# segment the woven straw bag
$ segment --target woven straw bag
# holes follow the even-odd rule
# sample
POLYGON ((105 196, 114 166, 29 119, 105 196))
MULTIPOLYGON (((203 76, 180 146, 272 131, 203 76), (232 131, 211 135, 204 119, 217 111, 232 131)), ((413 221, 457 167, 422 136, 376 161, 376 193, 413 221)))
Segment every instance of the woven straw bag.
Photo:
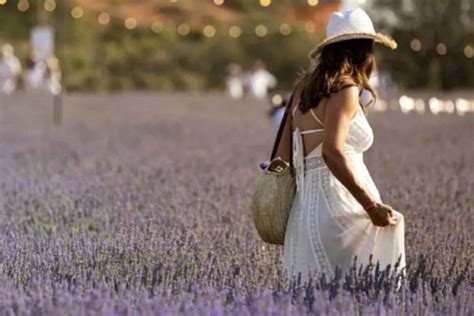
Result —
POLYGON ((291 164, 275 157, 288 115, 289 110, 292 106, 294 91, 287 104, 285 114, 280 125, 276 139, 273 148, 270 164, 261 175, 257 182, 256 188, 253 195, 250 207, 252 211, 253 215, 254 224, 259 235, 264 242, 279 245, 284 245, 285 234, 287 222, 294 198, 296 187, 294 172, 291 164))
POLYGON ((296 188, 294 176, 290 165, 279 158, 277 158, 272 161, 267 169, 263 173, 258 180, 252 200, 251 206, 254 223, 258 233, 264 242, 272 244, 283 245, 284 243, 286 227, 290 210, 292 206, 296 188))

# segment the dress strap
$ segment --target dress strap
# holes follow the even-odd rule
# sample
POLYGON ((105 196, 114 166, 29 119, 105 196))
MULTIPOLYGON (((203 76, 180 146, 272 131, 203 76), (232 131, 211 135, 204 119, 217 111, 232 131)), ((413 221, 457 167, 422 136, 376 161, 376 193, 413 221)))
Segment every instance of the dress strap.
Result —
POLYGON ((315 120, 323 126, 324 126, 324 122, 323 124, 322 122, 316 115, 313 110, 314 109, 310 109, 310 113, 311 113, 315 120))
POLYGON ((317 132, 321 132, 325 130, 323 129, 313 129, 309 130, 301 131, 300 133, 303 135, 317 132))

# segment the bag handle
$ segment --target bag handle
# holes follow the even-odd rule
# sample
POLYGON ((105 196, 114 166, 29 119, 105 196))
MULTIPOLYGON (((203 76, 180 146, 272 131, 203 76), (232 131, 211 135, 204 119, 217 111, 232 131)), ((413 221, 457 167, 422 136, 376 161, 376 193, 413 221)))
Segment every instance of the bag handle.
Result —
MULTIPOLYGON (((289 99, 286 105, 285 112, 279 127, 272 151, 270 161, 274 159, 280 143, 281 138, 283 134, 284 128, 286 124, 287 119, 292 107, 296 89, 293 89, 293 90, 289 99)), ((290 153, 290 165, 292 165, 292 156, 290 153)), ((290 144, 290 149, 292 145, 293 144, 290 144)), ((291 139, 290 137, 290 141, 291 143, 291 139)))

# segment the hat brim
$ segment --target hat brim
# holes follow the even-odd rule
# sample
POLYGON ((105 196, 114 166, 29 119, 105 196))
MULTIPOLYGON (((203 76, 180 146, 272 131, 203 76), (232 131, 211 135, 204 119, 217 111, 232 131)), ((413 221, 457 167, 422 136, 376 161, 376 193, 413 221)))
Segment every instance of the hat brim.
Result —
POLYGON ((380 33, 348 33, 334 36, 326 39, 310 52, 309 57, 312 59, 316 57, 322 50, 326 46, 333 43, 347 40, 356 39, 372 39, 376 42, 380 43, 392 49, 397 49, 397 42, 388 36, 384 34, 380 33))

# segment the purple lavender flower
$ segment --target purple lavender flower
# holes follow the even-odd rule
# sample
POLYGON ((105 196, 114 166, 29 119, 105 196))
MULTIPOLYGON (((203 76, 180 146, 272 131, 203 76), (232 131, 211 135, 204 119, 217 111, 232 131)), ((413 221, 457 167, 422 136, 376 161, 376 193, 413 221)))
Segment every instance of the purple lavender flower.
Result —
POLYGON ((270 161, 268 160, 265 161, 260 163, 259 166, 262 170, 266 170, 268 167, 270 163, 270 161))

